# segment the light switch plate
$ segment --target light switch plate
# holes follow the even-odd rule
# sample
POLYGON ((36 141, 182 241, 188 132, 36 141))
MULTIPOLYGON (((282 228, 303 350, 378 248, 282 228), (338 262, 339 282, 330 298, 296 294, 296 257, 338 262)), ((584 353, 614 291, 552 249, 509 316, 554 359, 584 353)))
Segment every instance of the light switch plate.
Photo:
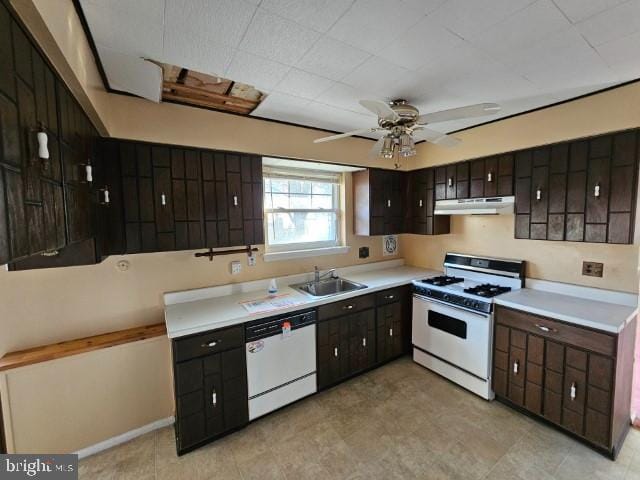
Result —
POLYGON ((234 275, 238 274, 241 272, 242 266, 240 261, 236 260, 235 260, 231 262, 231 274, 234 275))
POLYGON ((582 271, 582 275, 586 276, 599 277, 603 277, 603 268, 604 264, 602 263, 586 261, 583 261, 582 271))

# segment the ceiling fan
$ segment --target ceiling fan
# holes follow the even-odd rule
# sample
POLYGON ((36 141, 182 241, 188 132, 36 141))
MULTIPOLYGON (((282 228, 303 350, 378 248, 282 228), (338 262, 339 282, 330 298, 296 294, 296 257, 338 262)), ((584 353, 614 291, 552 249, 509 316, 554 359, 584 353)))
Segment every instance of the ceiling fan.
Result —
POLYGON ((371 157, 393 158, 396 154, 400 157, 408 157, 416 154, 415 142, 423 140, 436 144, 451 147, 460 143, 459 139, 425 127, 429 124, 493 114, 500 110, 500 106, 495 103, 482 103, 430 113, 420 115, 418 109, 401 98, 388 103, 375 100, 362 100, 358 102, 365 108, 378 116, 378 127, 367 128, 355 130, 314 140, 314 144, 336 140, 352 136, 380 131, 388 132, 376 142, 370 153, 371 157))

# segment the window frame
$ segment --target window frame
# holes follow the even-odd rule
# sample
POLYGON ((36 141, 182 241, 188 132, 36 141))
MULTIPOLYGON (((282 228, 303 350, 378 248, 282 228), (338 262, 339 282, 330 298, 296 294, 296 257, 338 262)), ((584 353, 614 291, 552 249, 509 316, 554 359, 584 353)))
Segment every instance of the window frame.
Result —
POLYGON ((341 203, 342 187, 344 180, 343 174, 333 172, 338 179, 337 182, 328 181, 324 182, 322 180, 310 178, 306 179, 295 176, 306 171, 312 178, 315 171, 311 169, 297 168, 282 168, 283 173, 290 169, 292 171, 291 178, 287 178, 286 174, 280 174, 271 176, 267 173, 263 173, 263 223, 265 243, 265 253, 297 252, 307 250, 324 249, 343 246, 342 231, 342 214, 341 203), (319 213, 325 212, 334 213, 335 217, 335 226, 336 237, 334 240, 273 244, 269 243, 270 236, 269 221, 269 214, 278 213, 296 213, 298 212, 302 213, 306 212, 319 213), (312 208, 295 208, 291 209, 277 208, 267 208, 265 200, 267 192, 265 183, 267 179, 275 179, 273 178, 294 181, 307 181, 313 183, 331 183, 333 192, 332 195, 332 209, 312 208))

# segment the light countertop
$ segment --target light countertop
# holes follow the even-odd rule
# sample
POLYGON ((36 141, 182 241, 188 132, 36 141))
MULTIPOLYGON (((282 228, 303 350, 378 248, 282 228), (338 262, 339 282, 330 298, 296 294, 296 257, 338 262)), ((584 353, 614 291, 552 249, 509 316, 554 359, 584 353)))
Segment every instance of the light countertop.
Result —
POLYGON ((637 313, 637 308, 625 305, 594 300, 574 296, 527 288, 500 295, 494 299, 496 304, 540 315, 578 325, 612 333, 619 333, 624 327, 637 313))
POLYGON ((259 290, 239 293, 202 299, 181 303, 170 304, 165 306, 165 319, 169 338, 175 338, 218 328, 235 325, 249 321, 318 306, 386 289, 408 284, 413 280, 441 274, 440 272, 408 266, 395 266, 391 268, 372 269, 367 271, 339 272, 341 276, 349 280, 367 285, 367 288, 322 298, 312 297, 286 286, 279 278, 279 294, 289 294, 289 298, 301 302, 294 306, 266 312, 250 314, 240 303, 267 296, 265 290, 259 290))

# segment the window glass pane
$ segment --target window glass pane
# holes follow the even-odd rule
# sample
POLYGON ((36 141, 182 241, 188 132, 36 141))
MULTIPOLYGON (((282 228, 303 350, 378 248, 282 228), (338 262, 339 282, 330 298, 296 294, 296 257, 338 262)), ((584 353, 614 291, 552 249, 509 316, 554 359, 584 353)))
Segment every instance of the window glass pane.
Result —
POLYGON ((312 208, 333 209, 333 195, 313 195, 312 200, 312 208))
POLYGON ((275 193, 271 195, 272 197, 272 204, 273 202, 272 208, 283 208, 288 209, 290 208, 289 203, 289 195, 285 194, 281 194, 275 193))
POLYGON ((303 193, 307 194, 311 193, 311 182, 305 181, 293 180, 289 180, 289 192, 293 194, 294 193, 303 193))
POLYGON ((290 195, 290 209, 307 209, 311 208, 311 195, 290 195))
POLYGON ((287 180, 277 179, 271 179, 271 191, 279 193, 288 193, 289 191, 289 183, 287 180))
POLYGON ((336 216, 334 212, 291 212, 283 213, 277 212, 267 214, 269 243, 274 244, 301 243, 310 242, 336 241, 336 216))
POLYGON ((325 183, 315 182, 312 186, 312 193, 315 194, 327 194, 329 195, 333 193, 333 189, 334 185, 329 183, 325 183))

